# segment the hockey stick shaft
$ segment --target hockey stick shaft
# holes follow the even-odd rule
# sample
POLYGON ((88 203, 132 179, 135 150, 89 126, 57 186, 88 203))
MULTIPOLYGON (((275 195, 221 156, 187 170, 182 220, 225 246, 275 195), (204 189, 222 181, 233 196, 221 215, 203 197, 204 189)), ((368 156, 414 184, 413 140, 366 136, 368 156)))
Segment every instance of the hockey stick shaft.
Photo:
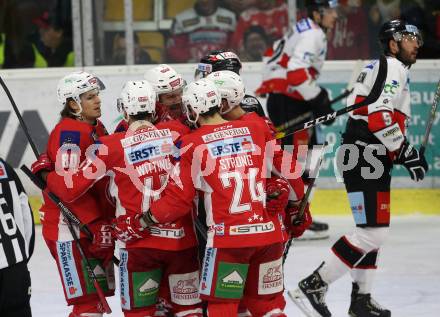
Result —
MULTIPOLYGON (((111 310, 106 300, 102 289, 99 284, 95 275, 91 269, 90 265, 83 251, 79 242, 79 238, 73 228, 73 225, 71 221, 68 217, 65 212, 68 208, 63 205, 65 207, 60 209, 61 213, 65 219, 72 237, 76 243, 82 257, 86 262, 87 266, 87 270, 92 273, 90 276, 92 279, 96 289, 101 302, 104 308, 106 313, 110 314, 111 310)), ((37 148, 31 137, 26 125, 10 92, 8 88, 0 76, 0 84, 3 88, 12 106, 21 126, 37 159, 39 157, 39 153, 37 148)), ((53 194, 49 196, 52 200, 56 198, 61 205, 60 199, 53 194)), ((31 171, 26 167, 29 172, 33 175, 31 171)), ((58 205, 57 201, 54 200, 54 203, 58 205)), ((70 211, 69 209, 69 214, 74 215, 70 211)), ((79 218, 75 217, 79 223, 79 218)), ((88 230, 89 234, 91 232, 88 230)))
POLYGON ((86 268, 90 278, 92 279, 94 285, 101 303, 106 313, 109 314, 112 312, 110 307, 107 302, 103 291, 101 287, 98 282, 96 275, 95 275, 80 243, 80 239, 74 229, 72 224, 76 224, 79 228, 79 229, 84 231, 89 238, 93 239, 93 235, 86 225, 81 222, 62 202, 56 195, 50 192, 45 189, 46 185, 41 179, 34 175, 28 167, 22 164, 21 169, 33 182, 36 186, 46 193, 49 197, 59 208, 65 220, 72 237, 76 244, 82 258, 86 264, 86 268), (68 213, 71 216, 67 216, 68 213))
POLYGON ((425 152, 427 144, 428 144, 430 132, 432 128, 433 124, 435 120, 436 112, 440 96, 440 80, 439 80, 436 91, 432 106, 429 114, 428 123, 426 127, 425 134, 420 149, 420 153, 423 155, 425 152))
POLYGON ((308 129, 317 125, 334 119, 339 116, 350 112, 375 102, 380 96, 384 86, 387 74, 387 62, 386 57, 382 55, 380 58, 378 74, 369 95, 365 99, 360 102, 347 107, 317 118, 307 122, 298 124, 292 127, 285 131, 279 132, 274 136, 278 139, 284 138, 302 130, 308 129))
POLYGON ((79 227, 81 231, 85 233, 89 239, 93 240, 93 235, 89 228, 78 219, 62 202, 56 195, 51 192, 46 190, 46 185, 40 178, 33 174, 31 170, 25 165, 22 165, 20 169, 24 172, 39 189, 45 192, 54 203, 58 206, 62 213, 64 217, 68 218, 71 222, 79 227))
MULTIPOLYGON (((318 178, 319 172, 324 156, 325 152, 325 148, 328 144, 327 140, 323 145, 323 149, 319 160, 316 165, 315 170, 316 175, 315 176, 311 181, 307 189, 305 194, 300 203, 297 220, 293 223, 293 225, 298 224, 296 223, 301 222, 307 205, 315 183, 317 178, 318 178)), ((284 250, 283 257, 283 265, 285 261, 286 261, 289 250, 293 241, 293 237, 291 237, 287 242, 284 250)))
MULTIPOLYGON (((278 131, 282 131, 285 130, 302 122, 313 117, 313 115, 312 111, 308 111, 286 122, 281 124, 275 128, 277 132, 278 131)), ((354 89, 349 89, 351 90, 344 90, 344 92, 332 100, 331 99, 330 104, 332 104, 336 103, 350 95, 353 90, 354 89)))

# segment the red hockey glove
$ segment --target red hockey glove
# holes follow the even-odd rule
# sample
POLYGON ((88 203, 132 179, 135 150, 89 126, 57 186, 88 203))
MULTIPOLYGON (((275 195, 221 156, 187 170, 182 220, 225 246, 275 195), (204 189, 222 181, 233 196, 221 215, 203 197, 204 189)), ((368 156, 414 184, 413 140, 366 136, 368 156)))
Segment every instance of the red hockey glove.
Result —
POLYGON ((38 158, 38 160, 33 163, 31 167, 31 170, 33 174, 39 176, 39 173, 43 171, 47 171, 49 172, 54 170, 54 161, 53 163, 47 154, 48 153, 42 153, 38 158))
POLYGON ((307 228, 309 228, 312 223, 312 217, 309 208, 309 204, 306 205, 304 212, 301 219, 299 219, 299 204, 291 204, 286 210, 286 217, 287 223, 286 225, 290 232, 293 238, 297 238, 301 236, 307 228))
POLYGON ((274 214, 283 211, 286 207, 288 202, 289 190, 290 192, 289 183, 285 179, 277 177, 278 176, 274 176, 266 181, 266 191, 267 197, 266 204, 266 208, 269 213, 274 214))
POLYGON ((111 224, 107 221, 100 220, 102 221, 97 221, 88 225, 89 229, 93 234, 93 239, 92 243, 89 247, 89 252, 95 257, 102 260, 104 267, 111 261, 114 254, 114 240, 112 236, 112 229, 111 224))
POLYGON ((114 220, 112 224, 113 230, 113 236, 117 239, 122 241, 126 243, 134 242, 138 240, 149 236, 150 233, 149 230, 142 225, 141 222, 142 215, 140 214, 133 215, 135 216, 122 215, 118 217, 114 220))

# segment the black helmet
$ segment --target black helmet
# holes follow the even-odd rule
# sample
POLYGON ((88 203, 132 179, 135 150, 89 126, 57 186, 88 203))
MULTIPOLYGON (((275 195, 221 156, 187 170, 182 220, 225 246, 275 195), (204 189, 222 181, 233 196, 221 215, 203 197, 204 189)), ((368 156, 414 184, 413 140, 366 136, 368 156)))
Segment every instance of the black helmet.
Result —
POLYGON ((206 77, 209 73, 217 71, 225 70, 229 70, 239 74, 240 70, 242 66, 241 62, 238 56, 234 52, 221 50, 217 50, 209 52, 211 53, 201 58, 196 70, 195 75, 196 78, 201 78, 206 77))
POLYGON ((388 46, 390 40, 394 40, 399 43, 402 39, 404 34, 409 34, 417 37, 419 43, 419 47, 423 45, 422 37, 417 27, 413 25, 409 24, 402 20, 396 19, 397 20, 392 20, 384 23, 381 28, 379 32, 379 41, 381 42, 384 52, 387 53, 389 52, 389 44, 388 46))

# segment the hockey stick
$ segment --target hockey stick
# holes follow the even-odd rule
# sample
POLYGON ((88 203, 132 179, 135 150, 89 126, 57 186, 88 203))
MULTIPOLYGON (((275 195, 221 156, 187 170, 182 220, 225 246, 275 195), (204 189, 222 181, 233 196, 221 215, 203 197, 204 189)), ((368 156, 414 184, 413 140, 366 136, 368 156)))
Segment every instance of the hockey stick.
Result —
POLYGON ((425 153, 427 143, 429 139, 430 132, 434 122, 436 116, 436 112, 438 103, 440 96, 440 79, 437 86, 437 88, 433 103, 431 107, 431 110, 429 114, 428 123, 422 143, 422 144, 419 151, 422 155, 425 153))
MULTIPOLYGON (((363 64, 362 60, 357 60, 356 64, 352 71, 350 79, 347 85, 342 94, 338 96, 330 101, 330 105, 334 104, 347 97, 352 93, 354 85, 362 69, 363 64)), ((276 127, 276 131, 282 131, 302 122, 307 119, 312 118, 313 114, 311 111, 309 111, 280 125, 276 127)))
MULTIPOLYGON (((80 253, 81 257, 85 263, 86 268, 89 276, 92 280, 98 296, 104 310, 107 314, 111 314, 112 311, 106 299, 103 291, 94 272, 91 268, 91 265, 80 243, 80 240, 77 235, 71 221, 66 220, 66 223, 71 234, 76 244, 77 248, 80 253)), ((34 175, 28 167, 22 164, 21 169, 41 190, 45 191, 48 195, 58 206, 62 212, 70 212, 70 210, 61 202, 57 196, 50 192, 45 189, 45 183, 41 179, 34 175)))
MULTIPOLYGON (((327 140, 323 145, 322 153, 321 154, 314 171, 316 174, 309 184, 305 194, 300 203, 297 219, 294 221, 293 225, 295 225, 300 224, 300 223, 302 219, 310 196, 317 178, 318 178, 319 172, 324 156, 325 152, 325 148, 328 144, 327 140)), ((291 237, 286 244, 283 255, 283 265, 287 259, 288 253, 294 238, 292 237, 291 237)))
POLYGON ((347 107, 326 115, 319 117, 307 122, 298 124, 292 127, 285 131, 278 132, 275 137, 278 139, 284 138, 302 130, 308 129, 322 123, 327 121, 332 120, 341 115, 355 110, 375 102, 380 96, 384 86, 387 75, 387 61, 385 56, 381 55, 379 62, 379 67, 377 76, 373 86, 368 96, 363 100, 347 107))
MULTIPOLYGON (((313 117, 313 113, 312 111, 308 111, 294 118, 287 121, 287 122, 283 123, 276 127, 275 128, 276 131, 280 132, 285 130, 302 122, 313 117)), ((350 95, 353 90, 353 88, 349 90, 345 89, 343 93, 338 96, 330 101, 330 105, 336 103, 350 95)))
MULTIPOLYGON (((49 197, 58 205, 63 216, 66 222, 70 232, 76 244, 81 256, 86 263, 86 267, 89 275, 92 279, 102 305, 106 313, 110 314, 112 311, 106 300, 102 289, 99 284, 96 276, 91 268, 90 264, 84 253, 84 252, 79 242, 79 238, 76 233, 73 227, 72 220, 73 222, 82 223, 61 201, 55 194, 46 191, 49 197), (73 218, 69 218, 69 215, 73 216, 73 218)), ((21 126, 37 159, 39 155, 37 148, 30 135, 26 125, 10 92, 8 88, 0 76, 0 83, 8 97, 21 126)), ((32 175, 31 179, 40 189, 44 190, 44 182, 33 174, 24 164, 21 168, 26 175, 28 176, 32 175), (33 179, 39 180, 36 183, 33 179), (43 185, 43 188, 39 187, 43 185)), ((88 236, 94 237, 85 224, 82 224, 83 230, 86 230, 88 236)))

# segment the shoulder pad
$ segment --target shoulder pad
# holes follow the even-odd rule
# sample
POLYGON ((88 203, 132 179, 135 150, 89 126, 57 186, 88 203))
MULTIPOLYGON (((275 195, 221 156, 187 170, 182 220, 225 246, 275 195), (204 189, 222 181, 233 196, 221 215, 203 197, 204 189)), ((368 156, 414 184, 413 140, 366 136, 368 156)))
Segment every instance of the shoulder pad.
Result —
POLYGON ((0 162, 0 179, 7 179, 8 177, 6 168, 5 164, 1 161, 0 162))
POLYGON ((297 22, 295 27, 296 27, 297 32, 301 33, 308 30, 312 29, 312 27, 309 22, 308 19, 301 19, 301 20, 297 22))

